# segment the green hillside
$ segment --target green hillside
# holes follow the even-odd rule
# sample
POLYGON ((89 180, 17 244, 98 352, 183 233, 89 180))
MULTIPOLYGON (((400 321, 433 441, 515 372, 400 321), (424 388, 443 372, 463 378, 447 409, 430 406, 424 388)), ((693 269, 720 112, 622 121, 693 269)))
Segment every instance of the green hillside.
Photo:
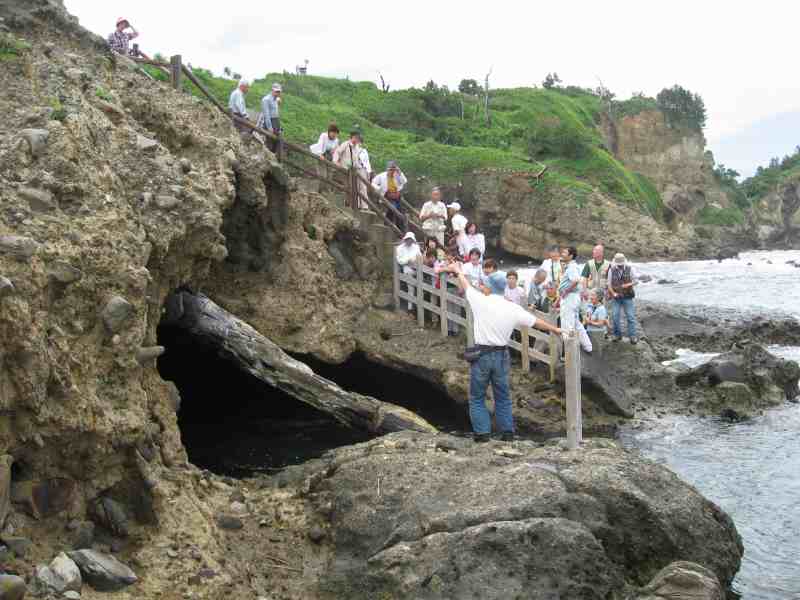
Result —
MULTIPOLYGON (((344 134, 356 126, 362 131, 375 169, 381 171, 386 160, 395 159, 410 178, 425 177, 437 183, 456 183, 466 174, 480 168, 502 168, 531 171, 549 165, 548 186, 557 196, 559 188, 569 190, 569 198, 582 198, 593 188, 602 190, 621 202, 634 206, 661 220, 662 206, 661 198, 650 181, 626 168, 603 148, 599 128, 601 98, 591 92, 574 87, 550 89, 524 88, 492 90, 490 98, 490 125, 486 121, 482 97, 450 91, 431 82, 425 88, 384 92, 372 83, 310 76, 270 74, 254 82, 247 97, 248 107, 258 111, 261 98, 268 93, 273 82, 280 82, 284 89, 282 120, 287 138, 301 144, 313 144, 331 121, 336 122, 344 134)), ((201 68, 194 72, 225 105, 236 84, 234 80, 215 76, 201 68)), ((188 83, 187 90, 197 93, 188 83)))
POLYGON ((800 146, 798 146, 793 154, 786 156, 782 159, 776 157, 772 159, 767 167, 758 167, 756 174, 742 182, 741 187, 746 195, 753 201, 759 200, 776 189, 779 185, 788 180, 800 178, 800 146))

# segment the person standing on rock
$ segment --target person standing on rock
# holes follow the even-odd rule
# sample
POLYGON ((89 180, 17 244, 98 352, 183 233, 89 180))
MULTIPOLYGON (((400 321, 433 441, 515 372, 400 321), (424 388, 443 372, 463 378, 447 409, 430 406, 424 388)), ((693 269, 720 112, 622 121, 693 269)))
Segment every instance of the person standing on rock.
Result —
POLYGON ((321 133, 317 143, 310 146, 309 148, 312 153, 319 157, 329 161, 333 161, 333 152, 339 145, 339 128, 335 123, 331 123, 326 132, 321 133))
POLYGON ((576 262, 577 252, 575 247, 565 247, 561 252, 563 271, 558 288, 560 312, 560 323, 563 330, 569 332, 577 331, 582 348, 588 353, 592 353, 592 343, 581 321, 580 314, 581 297, 580 290, 580 271, 576 262))
POLYGON ((604 245, 598 244, 592 249, 592 259, 585 264, 581 275, 583 288, 584 290, 607 289, 607 280, 608 272, 611 266, 610 262, 604 259, 604 245))
POLYGON ((491 430, 491 417, 485 403, 486 389, 491 383, 494 397, 496 426, 504 441, 511 441, 514 437, 514 423, 509 379, 510 373, 510 356, 507 346, 514 329, 532 327, 558 335, 562 333, 561 329, 541 320, 514 303, 508 302, 502 295, 492 294, 489 288, 475 289, 464 275, 461 263, 454 261, 445 268, 458 278, 458 283, 472 312, 475 346, 466 350, 465 357, 471 362, 470 374, 469 412, 476 443, 489 441, 491 430))
POLYGON ((621 314, 624 310, 627 323, 627 331, 631 344, 637 344, 635 309, 634 305, 636 277, 632 267, 628 265, 624 254, 618 252, 615 256, 608 277, 608 292, 611 299, 612 309, 612 317, 613 341, 617 342, 622 340, 621 314))
POLYGON ((436 237, 443 247, 445 243, 444 235, 446 227, 445 224, 448 214, 446 205, 442 201, 442 194, 440 188, 434 187, 431 193, 431 200, 424 203, 419 216, 423 229, 429 237, 436 237))
POLYGON ((397 212, 387 209, 386 218, 392 222, 399 228, 403 228, 405 225, 404 220, 401 216, 403 212, 401 201, 402 191, 407 182, 407 178, 402 172, 395 161, 389 161, 385 172, 379 174, 372 180, 372 184, 375 189, 397 212))
POLYGON ((279 136, 282 131, 280 116, 280 108, 282 88, 280 84, 274 83, 270 93, 262 98, 262 113, 258 124, 265 129, 271 131, 274 135, 279 136))
MULTIPOLYGON (((396 248, 396 260, 404 275, 414 275, 416 272, 415 268, 421 259, 422 255, 414 233, 412 232, 407 232, 402 241, 396 248)), ((407 286, 409 294, 413 296, 416 294, 416 287, 407 286)), ((406 307, 410 312, 414 309, 413 305, 409 300, 406 307)))
MULTIPOLYGON (((232 116, 244 119, 248 119, 247 109, 245 99, 250 87, 250 82, 246 79, 241 79, 236 89, 231 94, 229 100, 229 109, 232 116)), ((244 140, 246 141, 252 133, 250 128, 234 119, 234 125, 244 140)))
POLYGON ((129 45, 130 41, 138 37, 139 33, 132 27, 127 19, 120 17, 116 23, 116 29, 108 36, 107 41, 112 51, 123 56, 131 56, 129 45), (125 31, 130 28, 130 32, 125 31))

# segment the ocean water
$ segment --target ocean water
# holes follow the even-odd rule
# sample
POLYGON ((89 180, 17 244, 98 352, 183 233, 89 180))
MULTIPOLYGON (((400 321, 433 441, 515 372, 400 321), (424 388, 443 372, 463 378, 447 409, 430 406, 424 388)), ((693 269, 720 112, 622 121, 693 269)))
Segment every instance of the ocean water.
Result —
MULTIPOLYGON (((745 600, 800 600, 800 404, 788 403, 757 418, 739 423, 729 423, 718 419, 683 416, 670 417, 637 429, 625 428, 619 436, 624 446, 637 449, 646 456, 669 467, 731 515, 743 539, 745 550, 742 566, 732 588, 745 600)), ((790 314, 800 317, 800 303, 793 300, 800 295, 800 270, 786 261, 800 261, 800 251, 784 252, 757 252, 744 254, 737 260, 636 264, 639 274, 650 275, 655 281, 640 285, 637 291, 639 298, 674 304, 700 304, 763 314, 790 314), (676 283, 658 284, 657 279, 668 279, 676 283)), ((714 357, 685 348, 677 351, 675 360, 695 367, 714 357)), ((771 346, 771 351, 789 360, 800 361, 800 348, 771 346)))

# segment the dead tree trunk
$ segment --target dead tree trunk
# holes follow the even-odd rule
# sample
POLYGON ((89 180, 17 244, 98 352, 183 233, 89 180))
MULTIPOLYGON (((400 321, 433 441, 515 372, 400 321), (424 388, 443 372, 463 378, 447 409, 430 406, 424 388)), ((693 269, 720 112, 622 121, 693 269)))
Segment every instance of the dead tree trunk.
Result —
POLYGON ((416 414, 401 407, 359 394, 347 392, 334 383, 315 374, 307 365, 290 357, 276 345, 249 325, 229 313, 204 296, 181 291, 168 297, 166 314, 161 324, 182 328, 195 337, 198 341, 216 348, 221 358, 232 362, 245 372, 315 408, 331 415, 345 425, 379 435, 402 430, 412 430, 435 433, 435 428, 416 414))

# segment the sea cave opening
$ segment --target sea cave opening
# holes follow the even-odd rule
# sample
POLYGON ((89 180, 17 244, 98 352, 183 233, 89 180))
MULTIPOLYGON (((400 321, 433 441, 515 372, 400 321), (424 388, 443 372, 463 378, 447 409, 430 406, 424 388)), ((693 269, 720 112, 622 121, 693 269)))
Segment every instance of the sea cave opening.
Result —
POLYGON ((162 378, 176 384, 181 396, 178 421, 183 443, 192 464, 220 475, 243 477, 274 473, 289 465, 298 464, 320 456, 332 448, 366 441, 372 437, 368 432, 358 431, 343 425, 333 417, 256 378, 222 357, 217 349, 199 342, 197 338, 181 328, 162 324, 158 329, 159 344, 165 346, 167 352, 158 359, 158 369, 162 378))

